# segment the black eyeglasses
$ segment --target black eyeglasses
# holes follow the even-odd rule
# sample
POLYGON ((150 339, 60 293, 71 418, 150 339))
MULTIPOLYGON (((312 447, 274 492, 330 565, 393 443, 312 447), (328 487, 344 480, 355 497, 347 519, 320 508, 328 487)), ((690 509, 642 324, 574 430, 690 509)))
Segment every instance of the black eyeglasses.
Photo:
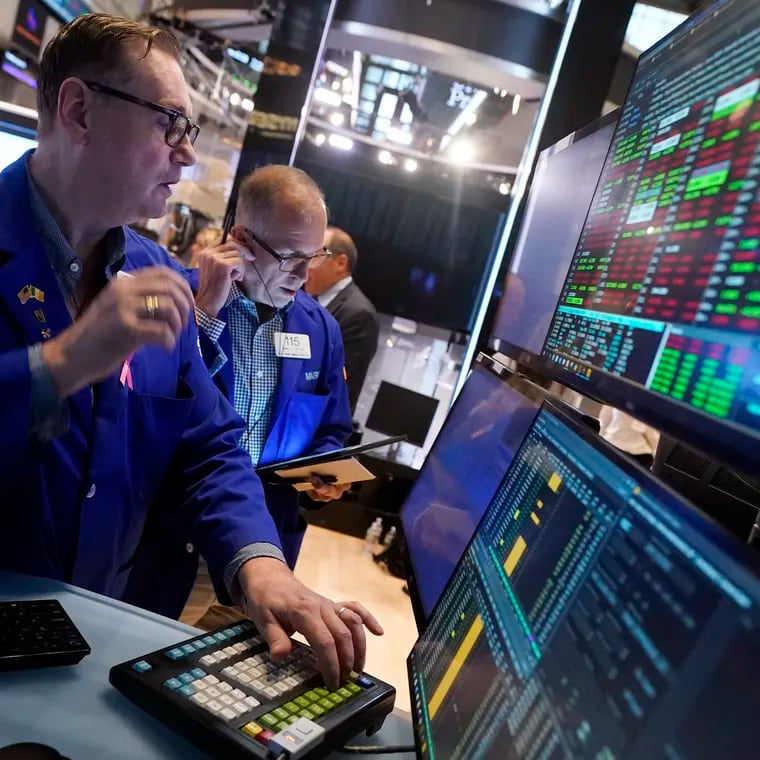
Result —
POLYGON ((244 228, 245 233, 255 242, 278 261, 280 270, 284 272, 291 272, 295 270, 305 262, 310 270, 321 266, 333 253, 325 246, 312 254, 306 254, 296 253, 286 256, 281 255, 270 246, 253 233, 250 229, 244 228))
POLYGON ((91 90, 95 92, 120 99, 164 114, 170 118, 164 137, 167 145, 173 148, 178 147, 187 135, 192 146, 195 142, 201 126, 193 122, 184 114, 177 110, 160 105, 98 83, 90 81, 84 81, 85 85, 91 90))

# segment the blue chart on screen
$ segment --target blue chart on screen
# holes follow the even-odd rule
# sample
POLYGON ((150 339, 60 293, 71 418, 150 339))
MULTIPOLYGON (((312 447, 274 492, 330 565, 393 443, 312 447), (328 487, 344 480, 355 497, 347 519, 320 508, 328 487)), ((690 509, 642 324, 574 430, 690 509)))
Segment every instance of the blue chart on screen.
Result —
POLYGON ((404 505, 401 516, 417 587, 425 615, 430 613, 455 566, 537 412, 537 405, 484 368, 476 366, 467 380, 436 441, 404 505))
POLYGON ((760 672, 760 586, 757 557, 735 544, 655 480, 545 404, 487 510, 471 542, 409 658, 415 728, 420 756, 431 759, 625 758, 629 760, 756 757, 756 724, 760 709, 760 692, 748 674, 760 672))

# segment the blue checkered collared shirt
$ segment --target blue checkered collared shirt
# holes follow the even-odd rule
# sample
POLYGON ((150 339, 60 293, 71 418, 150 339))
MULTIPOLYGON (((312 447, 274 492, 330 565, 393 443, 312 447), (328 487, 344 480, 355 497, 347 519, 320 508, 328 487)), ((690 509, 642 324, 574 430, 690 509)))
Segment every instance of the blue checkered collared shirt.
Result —
POLYGON ((213 377, 228 359, 218 342, 224 327, 229 325, 234 373, 234 407, 246 424, 246 430, 239 444, 249 452, 254 468, 258 463, 269 431, 274 395, 280 378, 280 361, 276 354, 274 342, 274 333, 283 331, 284 317, 293 302, 278 310, 270 320, 261 324, 256 305, 243 294, 237 283, 233 282, 226 303, 228 323, 211 317, 200 310, 196 310, 199 325, 213 342, 219 353, 210 370, 213 377))

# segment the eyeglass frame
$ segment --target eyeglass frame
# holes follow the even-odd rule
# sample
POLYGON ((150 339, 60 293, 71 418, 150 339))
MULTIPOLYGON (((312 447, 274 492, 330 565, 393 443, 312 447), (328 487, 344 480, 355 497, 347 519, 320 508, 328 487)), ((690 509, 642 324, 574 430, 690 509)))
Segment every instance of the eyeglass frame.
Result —
POLYGON ((308 269, 315 269, 321 267, 333 253, 327 246, 323 246, 316 252, 310 255, 300 254, 294 254, 287 256, 283 256, 276 251, 268 244, 260 238, 247 227, 243 227, 244 232, 252 240, 278 261, 280 271, 285 272, 295 271, 283 269, 283 265, 291 261, 306 262, 308 269), (319 263, 312 265, 308 262, 318 258, 322 259, 319 263))
POLYGON ((117 98, 161 113, 171 118, 164 135, 164 140, 169 147, 177 148, 187 136, 193 146, 200 132, 200 125, 191 121, 187 115, 175 109, 152 102, 94 81, 82 80, 87 87, 94 92, 117 98), (172 144, 169 140, 170 133, 179 119, 184 119, 187 123, 182 135, 176 143, 172 144))

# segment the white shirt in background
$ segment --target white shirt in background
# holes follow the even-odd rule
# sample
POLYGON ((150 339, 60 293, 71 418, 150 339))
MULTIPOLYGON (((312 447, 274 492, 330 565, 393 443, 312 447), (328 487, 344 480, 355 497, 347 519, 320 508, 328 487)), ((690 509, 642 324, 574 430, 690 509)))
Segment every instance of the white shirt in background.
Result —
POLYGON ((352 282, 352 276, 350 275, 338 281, 332 286, 326 290, 317 297, 318 302, 324 307, 326 308, 332 300, 352 282))

